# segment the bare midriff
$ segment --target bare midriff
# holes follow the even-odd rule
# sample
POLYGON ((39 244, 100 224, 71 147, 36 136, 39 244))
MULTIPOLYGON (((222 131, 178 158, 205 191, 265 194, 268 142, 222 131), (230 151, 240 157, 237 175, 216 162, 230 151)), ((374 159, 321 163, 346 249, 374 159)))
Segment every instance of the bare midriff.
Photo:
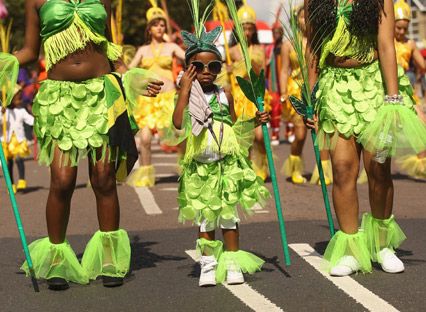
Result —
POLYGON ((111 67, 110 62, 101 47, 93 43, 89 43, 85 48, 69 55, 64 59, 55 64, 48 72, 48 79, 64 81, 82 81, 102 76, 111 72, 111 67))
MULTIPOLYGON (((326 59, 327 66, 328 65, 333 67, 346 68, 353 68, 360 67, 366 65, 366 64, 354 59, 347 57, 342 57, 336 56, 332 54, 329 54, 326 59)), ((375 53, 373 61, 377 60, 378 58, 378 53, 376 50, 375 53)))

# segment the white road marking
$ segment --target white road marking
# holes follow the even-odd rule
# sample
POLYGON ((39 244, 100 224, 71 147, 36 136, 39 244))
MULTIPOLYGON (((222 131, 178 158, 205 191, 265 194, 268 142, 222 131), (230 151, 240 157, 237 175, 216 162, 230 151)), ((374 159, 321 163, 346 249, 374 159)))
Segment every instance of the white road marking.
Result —
MULTIPOLYGON (((248 284, 234 285, 228 285, 225 283, 222 285, 231 292, 235 296, 251 309, 255 311, 268 312, 283 311, 282 309, 273 303, 268 299, 264 296, 252 288, 248 284)), ((196 250, 187 250, 186 253, 196 262, 196 250)))
POLYGON ((164 191, 174 191, 174 192, 178 191, 178 188, 176 187, 170 187, 168 188, 163 188, 159 190, 164 191))
POLYGON ((262 210, 258 211, 260 210, 255 210, 254 213, 257 214, 266 214, 270 212, 266 210, 262 210))
POLYGON ((154 175, 158 178, 163 178, 176 177, 177 180, 178 176, 177 174, 169 173, 162 173, 160 174, 159 174, 154 175))
POLYGON ((369 311, 393 312, 397 312, 398 310, 387 302, 360 284, 350 277, 334 277, 329 275, 328 273, 321 269, 322 257, 308 244, 290 244, 289 246, 300 256, 320 273, 357 302, 365 307, 369 311))
POLYGON ((256 211, 257 210, 263 210, 262 205, 261 207, 259 203, 256 203, 253 207, 252 209, 256 211))
POLYGON ((176 167, 177 165, 176 161, 175 163, 153 163, 153 166, 156 167, 176 167))
POLYGON ((139 200, 145 211, 148 215, 155 215, 162 214, 162 212, 160 208, 156 202, 154 197, 151 191, 146 187, 134 187, 135 192, 138 196, 139 200))
POLYGON ((169 154, 159 153, 157 154, 152 154, 152 158, 177 158, 177 155, 175 154, 169 154))

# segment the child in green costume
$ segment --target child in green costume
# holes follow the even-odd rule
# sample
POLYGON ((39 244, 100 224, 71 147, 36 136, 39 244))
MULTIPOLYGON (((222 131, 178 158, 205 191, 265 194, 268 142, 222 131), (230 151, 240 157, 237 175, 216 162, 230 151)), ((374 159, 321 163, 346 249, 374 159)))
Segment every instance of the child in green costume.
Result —
POLYGON ((228 284, 237 284, 244 283, 243 273, 253 273, 261 269, 264 261, 250 253, 239 249, 239 235, 238 224, 240 220, 236 206, 241 206, 242 210, 249 214, 256 203, 261 203, 270 195, 262 181, 254 172, 248 159, 248 149, 253 139, 252 134, 256 121, 258 125, 269 121, 269 113, 257 113, 255 120, 236 120, 232 96, 213 83, 222 68, 221 56, 214 43, 221 31, 219 27, 208 33, 202 28, 194 34, 182 32, 186 47, 186 60, 187 68, 180 80, 180 89, 173 117, 173 123, 176 129, 184 129, 187 139, 187 148, 182 164, 178 201, 179 205, 179 218, 181 222, 188 220, 193 222, 199 226, 199 238, 196 244, 201 266, 200 286, 215 285, 226 280, 228 284), (219 240, 215 240, 215 231, 217 227, 221 228, 224 238, 224 244, 219 240))

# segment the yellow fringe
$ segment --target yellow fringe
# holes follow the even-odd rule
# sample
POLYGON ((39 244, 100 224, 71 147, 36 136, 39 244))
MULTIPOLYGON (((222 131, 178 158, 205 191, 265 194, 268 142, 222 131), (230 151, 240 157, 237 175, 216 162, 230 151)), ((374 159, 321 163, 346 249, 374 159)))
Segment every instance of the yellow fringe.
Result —
POLYGON ((306 180, 302 175, 302 174, 304 170, 304 164, 303 159, 299 156, 294 155, 290 155, 286 160, 283 167, 282 172, 283 170, 284 175, 292 177, 291 178, 293 183, 298 184, 302 184, 306 182, 306 180))
MULTIPOLYGON (((323 168, 326 185, 333 183, 333 177, 331 164, 330 160, 321 160, 321 163, 323 168)), ((319 177, 318 167, 315 164, 315 168, 312 174, 312 176, 310 180, 310 184, 316 184, 320 185, 321 183, 319 177)))
POLYGON ((153 187, 155 184, 155 169, 153 165, 148 165, 150 166, 142 166, 133 171, 132 172, 129 176, 127 180, 127 184, 134 187, 153 187))
POLYGON ((266 154, 262 153, 257 146, 257 144, 254 144, 251 151, 251 158, 253 170, 254 170, 257 176, 258 176, 264 181, 266 180, 269 174, 267 158, 266 154))
POLYGON ((410 176, 417 179, 426 179, 426 157, 420 157, 416 155, 408 155, 396 160, 396 162, 403 171, 404 171, 410 176))
POLYGON ((79 50, 84 49, 89 42, 93 42, 98 45, 102 45, 109 59, 115 61, 122 55, 122 47, 110 42, 103 36, 92 31, 76 13, 74 13, 74 19, 72 24, 66 29, 49 37, 44 41, 44 45, 46 64, 46 70, 48 71, 54 65, 67 56, 79 50))

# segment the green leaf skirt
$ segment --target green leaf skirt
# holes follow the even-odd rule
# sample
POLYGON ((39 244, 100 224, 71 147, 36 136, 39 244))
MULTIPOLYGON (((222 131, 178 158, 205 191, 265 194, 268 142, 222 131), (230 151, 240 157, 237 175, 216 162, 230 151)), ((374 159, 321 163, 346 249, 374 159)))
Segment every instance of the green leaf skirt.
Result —
POLYGON ((59 149, 61 153, 61 164, 66 165, 76 166, 81 159, 89 155, 93 161, 105 159, 106 151, 110 148, 109 159, 125 160, 129 155, 129 151, 137 158, 137 152, 133 136, 137 128, 136 122, 128 112, 127 105, 121 85, 120 78, 112 74, 79 82, 48 80, 43 81, 39 91, 34 101, 33 112, 35 118, 34 131, 37 137, 40 151, 38 157, 41 164, 50 165, 53 160, 55 148, 59 149), (123 146, 129 148, 125 151, 121 150, 123 146))
POLYGON ((211 163, 202 163, 194 160, 184 165, 182 175, 180 180, 178 200, 179 206, 179 221, 183 222, 187 220, 191 221, 198 225, 204 220, 219 223, 221 219, 232 220, 239 223, 238 206, 247 214, 252 213, 253 206, 257 203, 264 205, 266 199, 270 197, 270 194, 261 178, 257 177, 255 173, 251 167, 250 162, 247 158, 241 155, 229 155, 218 161, 211 163))
POLYGON ((384 104, 385 89, 379 62, 376 61, 370 64, 355 68, 338 68, 329 66, 322 69, 319 78, 319 88, 316 95, 318 100, 316 109, 319 121, 318 142, 321 149, 333 149, 338 135, 347 139, 354 137, 367 151, 376 152, 384 148, 388 150, 388 158, 398 153, 419 152, 426 148, 426 127, 417 116, 414 109, 415 102, 413 98, 413 91, 409 81, 402 68, 398 68, 399 93, 404 97, 404 104, 384 104))

